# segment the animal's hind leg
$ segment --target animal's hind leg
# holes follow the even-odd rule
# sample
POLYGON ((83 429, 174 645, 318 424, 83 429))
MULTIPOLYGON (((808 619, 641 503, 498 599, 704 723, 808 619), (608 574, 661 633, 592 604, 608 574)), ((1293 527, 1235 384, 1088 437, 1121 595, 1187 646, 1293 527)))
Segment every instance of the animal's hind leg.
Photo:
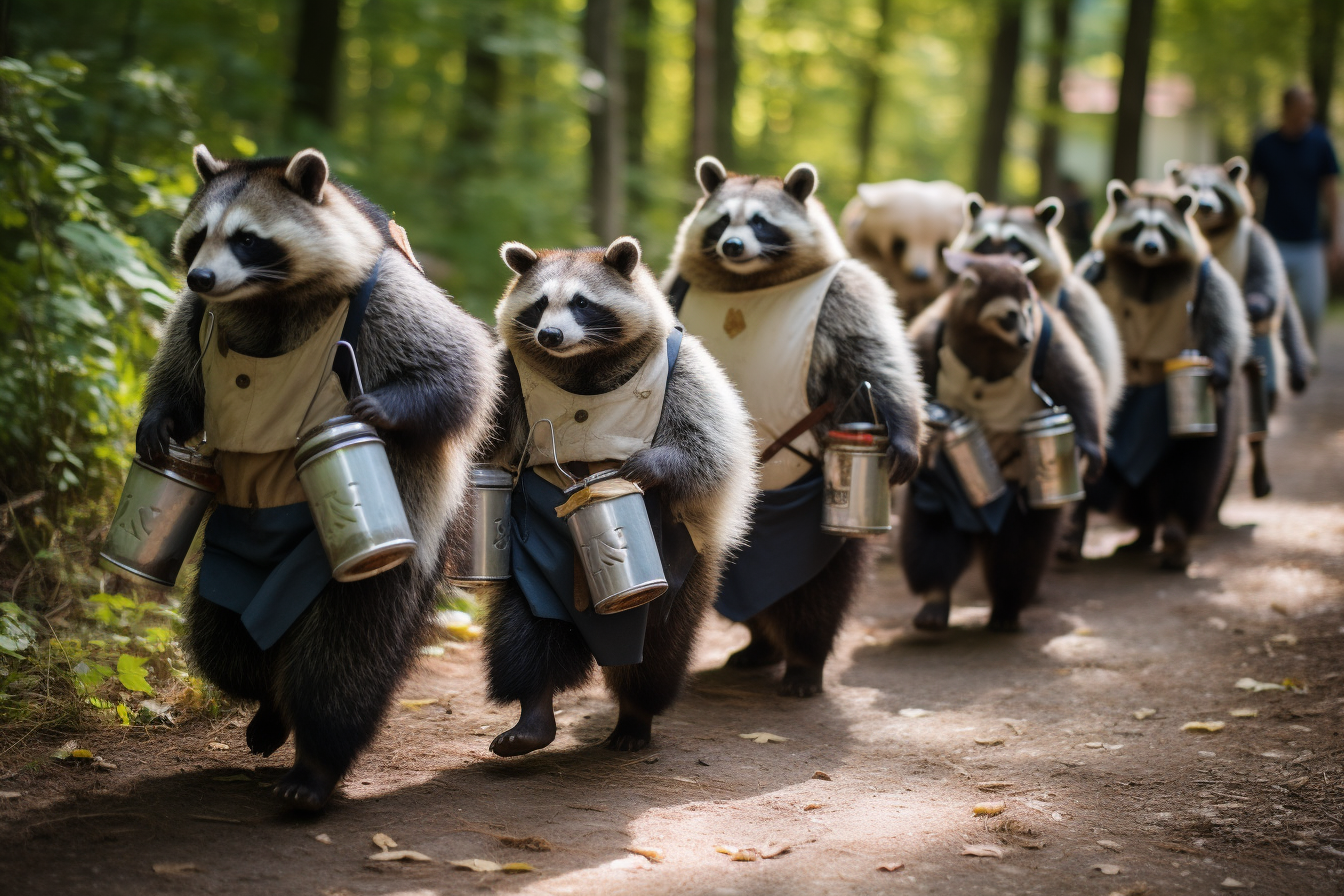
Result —
POLYGON ((984 536, 985 545, 983 553, 985 580, 992 599, 992 608, 988 628, 993 631, 1008 632, 1019 630, 1019 613, 1036 595, 1057 536, 1061 515, 1061 510, 1031 510, 1024 512, 1013 506, 996 536, 984 536))
POLYGON ((780 695, 806 697, 821 693, 824 664, 832 649, 834 640, 857 590, 871 569, 874 548, 863 539, 847 539, 836 555, 815 577, 762 612, 766 625, 779 633, 787 665, 779 689, 780 695))
POLYGON ((900 549, 903 568, 910 590, 925 601, 913 622, 915 628, 926 631, 946 631, 950 614, 951 589, 970 563, 975 548, 971 537, 955 528, 950 515, 941 513, 931 514, 920 510, 915 504, 912 496, 908 496, 902 514, 900 532, 900 549))
POLYGON ((665 620, 661 618, 665 610, 660 598, 650 606, 650 618, 645 637, 642 664, 606 667, 602 670, 607 683, 619 700, 619 714, 616 726, 606 741, 606 748, 619 751, 637 751, 649 744, 653 717, 664 712, 676 698, 683 684, 701 621, 717 587, 718 575, 717 564, 709 562, 703 556, 696 559, 665 620))
POLYGON ((743 622, 751 633, 751 640, 746 646, 730 655, 726 663, 727 668, 758 668, 776 664, 784 659, 783 652, 771 636, 762 620, 756 616, 743 622))

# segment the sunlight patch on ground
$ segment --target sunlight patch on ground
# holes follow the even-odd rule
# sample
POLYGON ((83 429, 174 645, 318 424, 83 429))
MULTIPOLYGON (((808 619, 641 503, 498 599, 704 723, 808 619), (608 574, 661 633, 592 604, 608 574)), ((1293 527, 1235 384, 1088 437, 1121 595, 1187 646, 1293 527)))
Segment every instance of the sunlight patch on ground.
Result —
POLYGON ((1267 619, 1286 614, 1295 616, 1332 609, 1344 604, 1344 588, 1337 579, 1318 570, 1287 566, 1263 566, 1226 571, 1222 577, 1225 590, 1208 598, 1210 604, 1221 609, 1236 610, 1267 619))

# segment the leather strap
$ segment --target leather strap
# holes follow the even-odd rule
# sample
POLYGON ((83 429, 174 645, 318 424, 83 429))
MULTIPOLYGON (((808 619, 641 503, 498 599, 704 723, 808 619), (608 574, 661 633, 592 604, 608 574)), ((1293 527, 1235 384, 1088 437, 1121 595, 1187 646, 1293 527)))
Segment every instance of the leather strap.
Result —
MULTIPOLYGON (((357 349, 362 322, 374 289, 378 281, 382 259, 381 254, 368 276, 352 297, 340 338, 350 344, 352 348, 357 349)), ((345 394, 349 396, 353 374, 353 367, 348 353, 338 351, 332 369, 338 374, 345 394)))
POLYGON ((828 399, 797 422, 784 433, 763 450, 759 458, 759 463, 764 464, 805 432, 817 424, 834 410, 835 404, 833 400, 828 399))

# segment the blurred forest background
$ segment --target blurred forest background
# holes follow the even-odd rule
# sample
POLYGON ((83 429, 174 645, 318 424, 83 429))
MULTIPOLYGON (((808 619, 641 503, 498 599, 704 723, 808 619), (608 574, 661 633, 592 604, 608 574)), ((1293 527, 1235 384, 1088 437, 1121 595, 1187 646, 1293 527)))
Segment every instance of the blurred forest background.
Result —
POLYGON ((396 215, 432 277, 473 312, 487 318, 507 278, 496 249, 507 238, 548 246, 583 245, 631 232, 643 241, 651 267, 663 267, 679 220, 698 195, 690 173, 694 158, 712 151, 737 170, 780 174, 802 159, 821 169, 821 197, 835 214, 864 180, 947 178, 1002 200, 1030 200, 1066 189, 1097 199, 1108 176, 1157 175, 1168 157, 1210 162, 1248 151, 1253 135, 1275 122, 1280 91, 1294 82, 1314 85, 1327 123, 1344 120, 1332 96, 1342 0, 588 0, 0 0, 0 525, 0 720, 70 723, 91 706, 131 723, 157 711, 143 696, 165 690, 209 706, 210 696, 184 672, 174 647, 174 599, 119 592, 91 563, 129 460, 140 382, 178 279, 167 248, 195 181, 188 148, 204 141, 218 157, 286 154, 312 144, 327 153, 337 174, 396 215))

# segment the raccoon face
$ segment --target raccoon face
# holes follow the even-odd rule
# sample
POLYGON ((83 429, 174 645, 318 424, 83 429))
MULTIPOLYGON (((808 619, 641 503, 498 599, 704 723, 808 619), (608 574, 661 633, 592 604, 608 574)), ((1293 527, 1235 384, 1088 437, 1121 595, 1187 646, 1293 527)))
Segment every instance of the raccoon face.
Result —
POLYGON ((509 242, 501 246, 501 255, 507 266, 517 275, 496 308, 497 329, 507 345, 526 357, 539 360, 576 358, 623 347, 656 330, 662 335, 670 325, 671 311, 641 260, 641 247, 633 237, 621 237, 605 249, 535 251, 521 243, 509 242))
POLYGON ((963 333, 974 329, 983 337, 1002 342, 1012 349, 1023 350, 1030 346, 1036 337, 1039 310, 1036 306, 1036 292, 1027 276, 1037 263, 1023 263, 1003 255, 983 256, 951 251, 945 253, 946 264, 959 277, 953 287, 951 305, 948 314, 949 325, 958 327, 963 333))
POLYGON ((1237 156, 1220 165, 1190 165, 1174 160, 1167 164, 1166 171, 1174 186, 1188 188, 1194 192, 1195 200, 1194 220, 1205 234, 1214 234, 1237 225, 1242 218, 1252 212, 1246 180, 1250 167, 1244 158, 1237 156))
POLYGON ((811 242, 814 237, 806 203, 816 188, 817 176, 814 167, 805 163, 795 166, 782 182, 777 178, 729 176, 720 162, 711 156, 697 162, 697 176, 706 196, 691 224, 687 239, 694 239, 702 257, 732 273, 747 275, 766 270, 790 254, 796 242, 811 242))
POLYGON ((1106 217, 1099 226, 1101 232, 1098 244, 1106 253, 1126 257, 1143 267, 1155 268, 1175 263, 1195 260, 1199 258, 1201 241, 1196 238, 1189 215, 1195 204, 1195 194, 1187 188, 1174 195, 1155 190, 1132 192, 1121 180, 1112 180, 1107 189, 1109 207, 1106 217))
POLYGON ((187 269, 187 287, 211 303, 226 303, 249 299, 326 280, 339 289, 347 280, 358 284, 383 247, 383 238, 376 226, 330 180, 326 158, 314 148, 305 150, 292 157, 219 162, 201 145, 194 150, 194 162, 202 181, 175 240, 175 251, 187 269))
POLYGON ((1053 196, 1034 206, 1017 206, 1011 207, 987 204, 979 194, 971 193, 966 200, 966 227, 955 243, 957 249, 983 255, 1005 255, 1024 264, 1035 261, 1031 278, 1038 287, 1055 286, 1066 272, 1067 254, 1061 257, 1061 247, 1057 246, 1057 226, 1064 213, 1063 203, 1053 196))

